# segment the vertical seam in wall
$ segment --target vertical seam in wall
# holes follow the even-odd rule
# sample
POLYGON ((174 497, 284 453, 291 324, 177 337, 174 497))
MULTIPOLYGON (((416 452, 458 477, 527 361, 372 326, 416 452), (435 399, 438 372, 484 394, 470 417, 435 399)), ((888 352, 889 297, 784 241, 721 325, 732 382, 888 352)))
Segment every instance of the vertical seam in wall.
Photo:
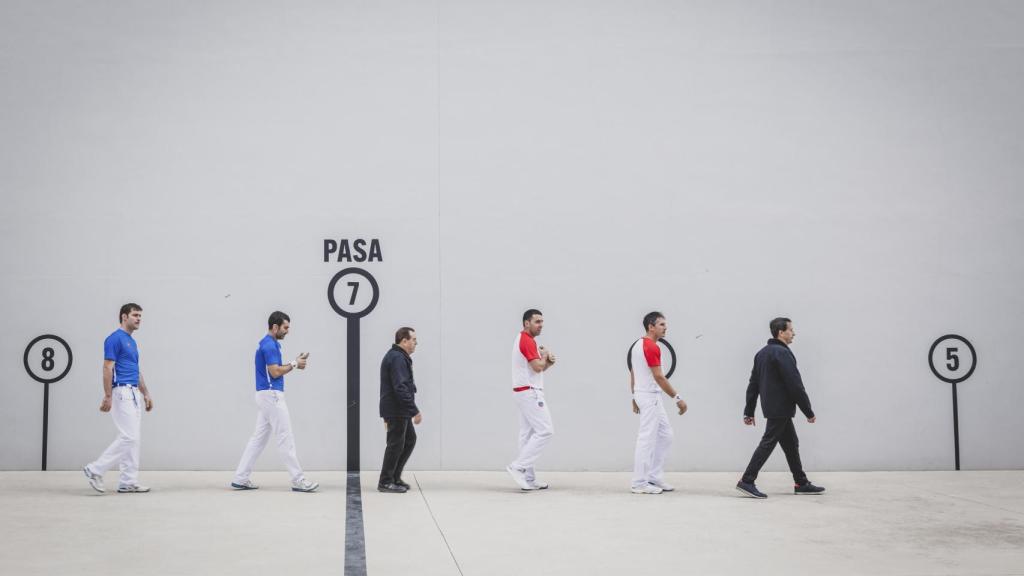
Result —
POLYGON ((443 457, 443 390, 444 386, 443 369, 443 344, 444 340, 443 331, 443 277, 441 247, 442 243, 441 228, 441 212, 442 208, 441 191, 441 16, 441 0, 437 0, 436 7, 436 30, 437 36, 436 75, 437 164, 437 205, 438 215, 437 224, 438 228, 437 237, 438 284, 439 332, 438 346, 439 354, 439 380, 438 384, 439 396, 438 424, 439 436, 439 468, 444 470, 443 457))

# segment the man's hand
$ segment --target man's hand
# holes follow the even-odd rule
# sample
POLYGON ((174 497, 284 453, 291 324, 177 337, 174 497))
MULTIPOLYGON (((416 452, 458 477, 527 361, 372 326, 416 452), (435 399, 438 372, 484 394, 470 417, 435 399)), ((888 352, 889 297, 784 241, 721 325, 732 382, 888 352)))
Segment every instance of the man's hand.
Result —
POLYGON ((685 401, 681 399, 675 403, 678 409, 678 415, 682 415, 687 411, 688 407, 685 401))
POLYGON ((111 396, 105 396, 101 403, 100 410, 102 412, 109 412, 111 409, 111 400, 112 402, 111 396))
POLYGON ((307 359, 310 353, 306 352, 302 352, 296 359, 298 369, 305 369, 307 365, 307 359))
POLYGON ((422 419, 422 413, 420 412, 414 416, 412 420, 415 425, 419 425, 421 423, 422 419))
POLYGON ((635 400, 632 400, 632 409, 634 414, 639 414, 640 410, 638 405, 635 400))
POLYGON ((816 417, 809 417, 808 419, 807 417, 807 422, 812 424, 816 422, 816 417))
POLYGON ((745 425, 752 426, 756 426, 755 419, 753 416, 744 416, 743 421, 745 425))
POLYGON ((146 395, 145 397, 144 395, 145 408, 146 412, 150 412, 151 411, 153 407, 153 403, 150 397, 151 396, 146 395))
POLYGON ((538 350, 542 359, 544 360, 545 364, 549 366, 555 364, 555 358, 553 354, 547 349, 543 346, 540 346, 538 350))

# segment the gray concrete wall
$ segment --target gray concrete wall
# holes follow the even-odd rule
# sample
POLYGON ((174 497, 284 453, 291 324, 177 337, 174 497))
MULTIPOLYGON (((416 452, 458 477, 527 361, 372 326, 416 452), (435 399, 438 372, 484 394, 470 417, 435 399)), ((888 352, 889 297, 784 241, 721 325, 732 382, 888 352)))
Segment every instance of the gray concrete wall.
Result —
MULTIPOLYGON (((953 466, 952 393, 928 369, 927 350, 936 337, 955 331, 972 340, 980 360, 972 378, 959 385, 961 449, 964 468, 1024 468, 1017 416, 1024 399, 1015 338, 1024 319, 1020 246, 1024 244, 1024 108, 1024 6, 1010 2, 326 2, 84 3, 0 4, 0 309, 5 320, 0 355, 8 369, 0 387, 0 469, 37 469, 40 458, 43 386, 26 375, 21 358, 32 337, 51 332, 67 339, 76 357, 68 378, 51 385, 49 467, 73 469, 97 455, 114 435, 110 418, 100 412, 102 342, 126 300, 143 304, 142 366, 157 406, 142 424, 144 469, 233 469, 253 425, 252 356, 270 311, 283 308, 294 320, 284 353, 311 352, 309 371, 286 378, 300 458, 309 469, 344 467, 346 331, 326 300, 327 282, 345 263, 323 262, 323 239, 380 238, 384 261, 360 264, 381 283, 380 304, 362 323, 363 466, 378 466, 384 432, 376 416, 377 364, 401 324, 417 327, 421 346, 415 357, 424 421, 412 466, 421 469, 496 469, 514 456, 517 418, 509 393, 509 351, 524 308, 541 307, 548 323, 542 339, 561 359, 546 380, 557 432, 541 467, 565 470, 621 470, 631 467, 636 420, 630 412, 624 356, 650 308, 666 312, 680 363, 673 381, 692 407, 676 428, 671 469, 730 470, 743 467, 759 433, 739 423, 750 362, 775 314, 794 317, 798 334, 794 347, 820 422, 798 425, 808 469, 946 469, 953 466)), ((270 449, 260 465, 280 466, 270 449)))

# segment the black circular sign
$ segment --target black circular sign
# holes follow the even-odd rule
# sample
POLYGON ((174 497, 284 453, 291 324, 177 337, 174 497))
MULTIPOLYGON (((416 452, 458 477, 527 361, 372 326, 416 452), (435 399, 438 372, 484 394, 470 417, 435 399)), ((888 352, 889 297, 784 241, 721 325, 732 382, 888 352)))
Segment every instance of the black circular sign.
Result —
POLYGON ((71 348, 63 338, 55 335, 46 334, 34 338, 26 347, 23 358, 24 367, 31 378, 43 384, 48 384, 56 382, 64 378, 70 371, 73 360, 71 348), (63 348, 59 353, 57 346, 63 348))
POLYGON ((977 354, 972 344, 964 337, 954 334, 947 334, 937 339, 930 348, 928 358, 930 367, 934 375, 940 380, 947 383, 954 384, 967 380, 973 373, 977 364, 977 354), (969 358, 964 357, 969 354, 969 358))
MULTIPOLYGON (((669 370, 665 375, 666 379, 671 377, 676 367, 676 354, 671 344, 665 338, 661 338, 657 341, 666 347, 670 353, 671 363, 669 370)), ((627 367, 631 372, 632 369, 631 354, 635 345, 640 340, 636 340, 630 347, 627 353, 626 359, 627 367)))
POLYGON ((377 305, 379 298, 379 285, 371 274, 361 268, 351 267, 339 271, 330 281, 327 292, 329 303, 336 313, 348 319, 360 318, 369 314, 377 305), (335 291, 339 282, 347 276, 359 276, 369 285, 371 292, 370 296, 366 297, 364 289, 360 298, 360 289, 364 283, 358 279, 344 283, 349 287, 348 298, 343 298, 340 304, 336 297, 335 291))

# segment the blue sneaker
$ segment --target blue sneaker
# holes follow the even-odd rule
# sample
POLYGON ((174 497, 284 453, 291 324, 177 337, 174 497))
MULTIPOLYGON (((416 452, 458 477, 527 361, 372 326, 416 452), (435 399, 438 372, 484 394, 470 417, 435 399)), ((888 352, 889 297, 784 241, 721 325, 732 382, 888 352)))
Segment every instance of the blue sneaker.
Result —
POLYGON ((746 496, 758 499, 763 499, 767 498, 767 495, 758 490, 754 483, 748 483, 741 481, 736 484, 737 492, 738 491, 746 496))

